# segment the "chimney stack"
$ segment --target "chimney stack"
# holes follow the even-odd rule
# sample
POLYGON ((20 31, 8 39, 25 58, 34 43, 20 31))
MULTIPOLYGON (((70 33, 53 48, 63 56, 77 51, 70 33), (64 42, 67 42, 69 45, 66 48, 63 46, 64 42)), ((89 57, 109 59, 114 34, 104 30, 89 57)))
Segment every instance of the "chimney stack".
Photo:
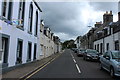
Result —
POLYGON ((110 15, 112 15, 112 11, 110 11, 110 15))
POLYGON ((113 15, 111 10, 108 14, 108 11, 107 10, 105 14, 104 12, 103 19, 103 23, 108 23, 113 22, 113 15))

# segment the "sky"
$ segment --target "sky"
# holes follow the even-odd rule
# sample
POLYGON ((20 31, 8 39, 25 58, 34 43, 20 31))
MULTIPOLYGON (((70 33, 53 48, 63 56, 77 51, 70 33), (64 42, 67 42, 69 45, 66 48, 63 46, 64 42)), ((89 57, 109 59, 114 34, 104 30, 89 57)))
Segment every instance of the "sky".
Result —
POLYGON ((118 19, 118 3, 116 2, 91 2, 85 1, 87 2, 39 2, 41 8, 43 12, 42 13, 42 18, 44 21, 46 26, 49 26, 54 34, 55 35, 60 37, 58 38, 60 38, 62 42, 66 40, 74 39, 75 40, 77 36, 83 36, 85 34, 89 31, 90 27, 87 26, 91 26, 94 27, 94 25, 96 22, 103 21, 103 14, 107 11, 109 12, 111 9, 113 13, 113 20, 115 23, 118 19))

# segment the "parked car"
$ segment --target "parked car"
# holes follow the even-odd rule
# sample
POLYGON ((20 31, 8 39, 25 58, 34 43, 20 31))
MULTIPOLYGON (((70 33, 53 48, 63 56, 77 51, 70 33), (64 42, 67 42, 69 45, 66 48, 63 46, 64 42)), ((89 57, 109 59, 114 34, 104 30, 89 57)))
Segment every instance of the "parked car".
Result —
POLYGON ((77 54, 77 56, 84 56, 82 55, 86 52, 85 51, 84 49, 78 49, 77 54))
POLYGON ((95 50, 91 49, 87 49, 83 55, 83 59, 86 60, 94 60, 98 61, 99 59, 99 53, 95 50))
POLYGON ((100 55, 100 69, 104 69, 108 71, 109 73, 110 71, 110 75, 113 77, 116 76, 120 76, 120 51, 109 51, 105 52, 101 57, 100 55))

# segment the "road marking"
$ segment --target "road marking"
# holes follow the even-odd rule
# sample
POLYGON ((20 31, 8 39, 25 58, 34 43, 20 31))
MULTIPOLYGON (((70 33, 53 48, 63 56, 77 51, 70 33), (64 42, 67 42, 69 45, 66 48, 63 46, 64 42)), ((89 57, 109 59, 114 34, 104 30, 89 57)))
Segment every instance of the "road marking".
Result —
POLYGON ((73 59, 74 63, 76 63, 76 61, 77 60, 73 59))
POLYGON ((74 60, 74 57, 71 53, 71 55, 74 60))
POLYGON ((80 68, 79 68, 75 59, 72 53, 71 55, 75 64, 79 74, 80 72, 81 74, 80 68))
POLYGON ((54 58, 49 62, 44 65, 39 69, 32 73, 23 80, 25 80, 29 79, 29 78, 41 70, 45 67, 52 62, 61 55, 62 54, 59 55, 54 58))
POLYGON ((26 74, 21 77, 20 78, 20 79, 25 77, 26 76, 30 73, 31 73, 37 69, 41 66, 45 65, 45 63, 42 64, 38 67, 36 68, 32 71, 26 74))
POLYGON ((76 65, 78 72, 79 73, 81 73, 80 69, 77 64, 76 65))
POLYGON ((32 76, 45 67, 49 64, 51 63, 49 62, 42 67, 36 71, 25 78, 24 80, 26 80, 32 76))

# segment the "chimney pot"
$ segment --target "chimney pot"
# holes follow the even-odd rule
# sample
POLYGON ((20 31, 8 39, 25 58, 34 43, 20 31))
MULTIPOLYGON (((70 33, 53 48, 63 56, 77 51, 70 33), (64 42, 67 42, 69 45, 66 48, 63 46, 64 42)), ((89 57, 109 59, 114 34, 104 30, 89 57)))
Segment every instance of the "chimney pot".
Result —
POLYGON ((108 14, 108 11, 106 11, 106 14, 108 14))
POLYGON ((112 11, 110 11, 111 16, 112 15, 112 11))

